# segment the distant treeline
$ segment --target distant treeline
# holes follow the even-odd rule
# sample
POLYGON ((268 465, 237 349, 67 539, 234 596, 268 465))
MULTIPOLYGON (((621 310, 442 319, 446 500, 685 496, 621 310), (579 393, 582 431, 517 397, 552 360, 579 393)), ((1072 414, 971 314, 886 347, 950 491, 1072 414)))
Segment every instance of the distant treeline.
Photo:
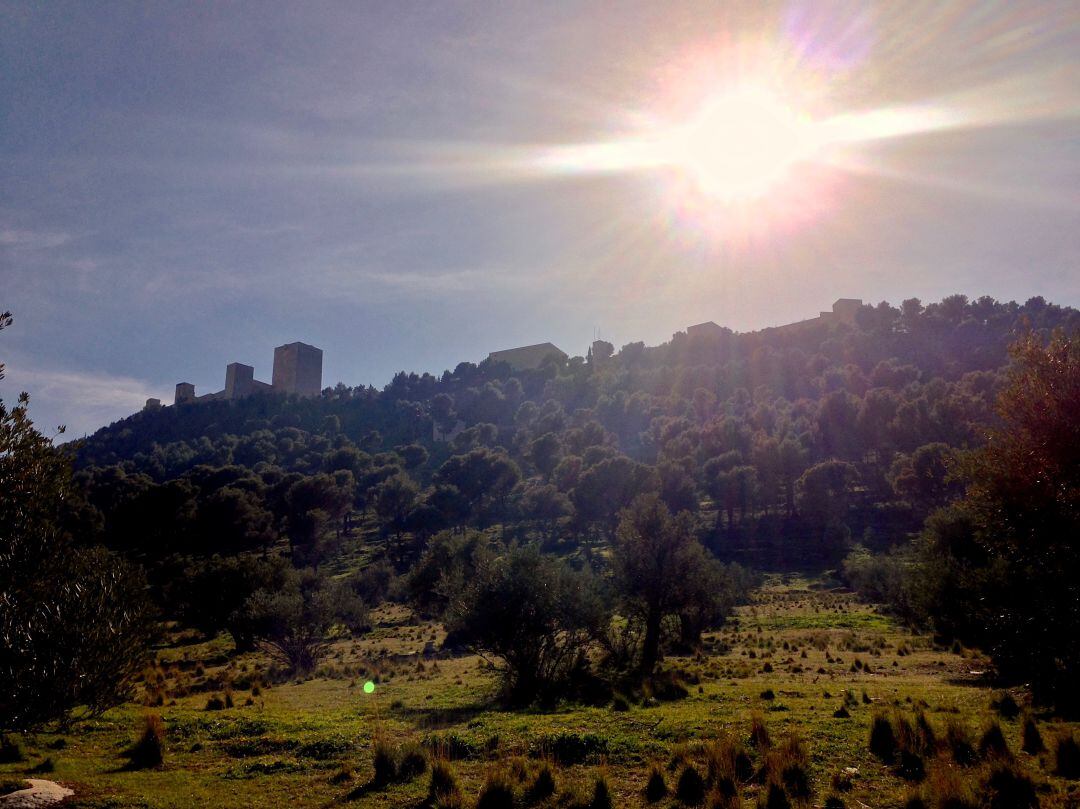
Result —
POLYGON ((671 510, 697 514, 701 540, 720 557, 759 567, 818 566, 837 562, 855 541, 879 550, 901 542, 959 490, 945 472, 956 451, 978 447, 993 415, 1009 345, 1025 329, 1039 334, 1080 328, 1080 312, 1033 298, 1022 305, 956 295, 924 307, 918 300, 862 307, 855 328, 814 325, 800 330, 686 336, 656 347, 597 345, 597 355, 517 373, 504 364, 462 363, 440 377, 400 373, 382 390, 338 384, 313 400, 270 395, 143 411, 101 430, 80 444, 76 461, 88 509, 106 545, 143 554, 213 554, 259 549, 286 538, 301 561, 316 563, 329 552, 326 523, 338 525, 334 540, 364 515, 375 518, 400 564, 420 554, 426 538, 443 529, 496 525, 515 534, 584 545, 612 538, 619 512, 639 494, 656 491, 671 510), (447 433, 461 430, 450 442, 433 441, 433 428, 447 433))

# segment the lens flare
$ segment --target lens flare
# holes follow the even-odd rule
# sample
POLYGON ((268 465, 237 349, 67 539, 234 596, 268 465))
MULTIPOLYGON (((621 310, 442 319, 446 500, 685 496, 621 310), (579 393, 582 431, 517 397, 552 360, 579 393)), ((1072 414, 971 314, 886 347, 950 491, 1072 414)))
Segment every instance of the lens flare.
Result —
POLYGON ((766 91, 753 88, 744 88, 707 101, 691 121, 674 129, 657 144, 668 163, 688 172, 706 194, 725 200, 751 199, 759 197, 783 180, 794 164, 811 156, 817 148, 815 132, 811 124, 766 91))

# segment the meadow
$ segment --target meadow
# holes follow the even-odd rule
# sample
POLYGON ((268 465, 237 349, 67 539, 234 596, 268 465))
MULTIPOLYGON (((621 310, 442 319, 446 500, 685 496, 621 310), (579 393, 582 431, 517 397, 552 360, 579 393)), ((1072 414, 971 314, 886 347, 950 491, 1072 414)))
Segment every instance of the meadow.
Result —
POLYGON ((443 628, 417 620, 407 608, 387 604, 376 611, 376 628, 360 640, 338 642, 314 676, 301 681, 285 679, 260 652, 235 655, 226 636, 202 643, 190 633, 178 633, 157 652, 134 701, 63 733, 22 738, 23 760, 0 764, 0 781, 9 782, 35 770, 76 790, 66 805, 90 807, 311 806, 402 807, 429 804, 503 806, 508 792, 517 805, 622 807, 695 805, 701 796, 715 806, 771 806, 765 771, 797 765, 790 791, 797 806, 902 807, 923 790, 972 790, 996 766, 1028 774, 1042 807, 1076 806, 1080 785, 1055 773, 1054 740, 1077 731, 1078 724, 1027 712, 1024 691, 1002 692, 987 681, 988 661, 975 651, 937 646, 930 637, 911 633, 831 582, 773 575, 694 656, 668 656, 662 664, 672 686, 663 693, 617 696, 598 705, 562 704, 547 710, 514 711, 499 707, 497 671, 478 655, 442 653, 443 628), (124 753, 137 740, 148 715, 161 716, 165 759, 159 768, 132 769, 124 753), (894 729, 897 750, 893 760, 869 749, 875 716, 894 729), (1048 752, 1026 753, 1022 727, 1029 717, 1040 731, 1048 752), (934 740, 913 765, 905 737, 928 728, 934 740), (431 760, 455 787, 432 799, 431 760), (956 739, 967 739, 974 751, 970 763, 956 756, 956 739), (722 797, 717 790, 728 769, 738 795, 722 797), (1005 748, 991 732, 1000 726, 1005 748))

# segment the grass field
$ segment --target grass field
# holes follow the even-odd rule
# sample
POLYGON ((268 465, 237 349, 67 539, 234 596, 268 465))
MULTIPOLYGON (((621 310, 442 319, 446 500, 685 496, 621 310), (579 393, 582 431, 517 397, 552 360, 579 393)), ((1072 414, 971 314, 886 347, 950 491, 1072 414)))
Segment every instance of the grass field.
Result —
MULTIPOLYGON (((704 773, 709 742, 725 735, 745 744, 756 714, 777 746, 791 733, 804 742, 813 792, 806 805, 821 806, 835 793, 850 807, 900 807, 918 787, 868 751, 872 716, 923 713, 940 738, 951 721, 966 724, 976 741, 990 721, 999 720, 1011 753, 1034 780, 1042 807, 1080 806, 1080 783, 1055 776, 1053 756, 1021 753, 1021 718, 1002 719, 990 705, 997 693, 983 679, 988 663, 976 653, 936 648, 929 638, 909 633, 851 595, 806 580, 772 578, 721 632, 709 634, 700 655, 668 658, 664 666, 677 672, 690 693, 683 699, 587 707, 569 705, 547 712, 502 711, 494 702, 497 674, 479 657, 435 658, 429 652, 442 641, 438 625, 414 622, 403 607, 380 609, 376 630, 358 642, 341 642, 315 678, 266 686, 268 661, 258 654, 233 657, 228 639, 161 648, 145 688, 144 701, 162 705, 127 704, 64 735, 46 734, 22 740, 26 761, 0 764, 0 781, 10 781, 50 758, 53 778, 75 789, 74 806, 221 807, 343 805, 393 807, 422 805, 427 795, 429 775, 381 787, 365 786, 372 776, 373 740, 379 736, 392 747, 417 742, 449 759, 467 806, 473 806, 486 778, 504 773, 520 797, 543 764, 553 769, 557 792, 540 805, 574 806, 574 792, 590 797, 597 777, 605 778, 616 806, 646 806, 645 785, 654 764, 660 767, 671 790, 687 761, 704 773), (122 753, 139 734, 144 715, 153 712, 164 719, 166 752, 163 769, 128 771, 122 753), (227 696, 234 707, 207 711, 208 699, 227 696), (371 695, 362 688, 369 679, 377 684, 371 695), (833 716, 844 705, 848 718, 833 716)), ((1048 746, 1058 734, 1077 731, 1077 726, 1039 716, 1039 727, 1048 746)), ((764 791, 754 778, 738 785, 745 806, 754 806, 764 791)), ((931 782, 960 769, 943 758, 927 763, 931 782)), ((654 805, 682 806, 671 794, 654 805)), ((1017 690, 1012 695, 1023 705, 1027 695, 1017 690)), ((763 755, 748 745, 756 765, 763 755)))

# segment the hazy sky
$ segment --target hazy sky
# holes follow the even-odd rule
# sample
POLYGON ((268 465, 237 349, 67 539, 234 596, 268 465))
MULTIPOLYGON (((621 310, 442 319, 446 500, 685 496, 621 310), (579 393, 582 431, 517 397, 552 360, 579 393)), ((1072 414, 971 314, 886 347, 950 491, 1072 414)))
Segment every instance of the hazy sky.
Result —
POLYGON ((616 344, 662 341, 686 325, 710 319, 742 331, 810 317, 839 297, 933 300, 954 292, 1023 300, 1037 293, 1062 304, 1080 305, 1080 4, 1019 2, 749 3, 608 2, 74 3, 0 1, 0 308, 13 311, 16 324, 0 335, 0 359, 9 365, 0 398, 29 390, 34 418, 43 429, 64 421, 75 436, 136 410, 149 395, 171 401, 174 382, 191 380, 202 393, 223 388, 225 363, 244 361, 269 381, 273 346, 299 339, 324 349, 324 384, 385 384, 398 369, 436 372, 501 348, 550 340, 571 354, 583 354, 595 331, 616 344), (796 179, 751 202, 702 201, 676 169, 645 167, 592 172, 590 152, 566 164, 558 147, 619 141, 665 121, 676 124, 723 86, 765 82, 801 115, 820 120, 855 114, 877 133, 814 164, 794 167, 796 179))

